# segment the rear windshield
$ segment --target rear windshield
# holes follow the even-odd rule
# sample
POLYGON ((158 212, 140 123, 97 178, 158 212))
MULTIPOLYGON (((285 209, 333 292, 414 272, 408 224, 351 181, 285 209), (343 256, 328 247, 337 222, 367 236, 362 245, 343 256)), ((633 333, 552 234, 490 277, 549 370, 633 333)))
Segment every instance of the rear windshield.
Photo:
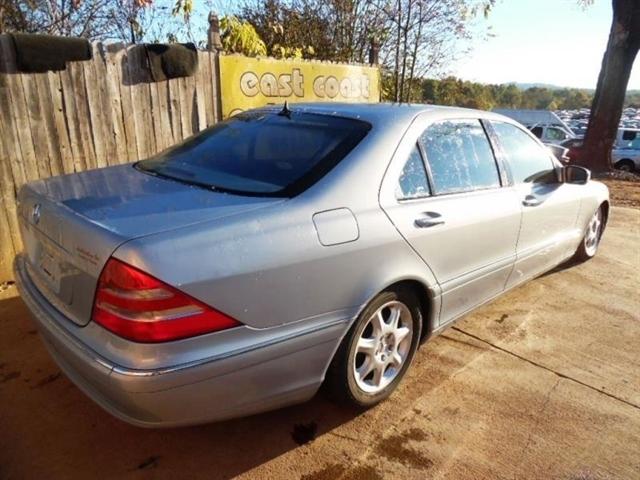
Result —
POLYGON ((144 171, 183 182, 217 190, 241 194, 267 196, 293 196, 309 187, 330 170, 360 142, 371 128, 369 124, 358 120, 318 114, 289 112, 282 113, 268 112, 250 112, 237 115, 200 133, 181 144, 153 158, 139 162, 135 166, 144 171))

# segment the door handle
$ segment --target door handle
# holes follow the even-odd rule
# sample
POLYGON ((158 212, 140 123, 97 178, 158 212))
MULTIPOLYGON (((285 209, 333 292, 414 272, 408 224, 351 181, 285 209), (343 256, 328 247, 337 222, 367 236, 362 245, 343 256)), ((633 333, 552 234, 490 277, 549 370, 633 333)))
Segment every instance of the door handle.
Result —
POLYGON ((521 203, 525 206, 537 206, 541 204, 542 200, 532 195, 527 195, 521 203))
POLYGON ((414 224, 417 228, 427 228, 435 226, 444 224, 445 223, 440 214, 436 212, 424 212, 422 217, 415 219, 414 224))

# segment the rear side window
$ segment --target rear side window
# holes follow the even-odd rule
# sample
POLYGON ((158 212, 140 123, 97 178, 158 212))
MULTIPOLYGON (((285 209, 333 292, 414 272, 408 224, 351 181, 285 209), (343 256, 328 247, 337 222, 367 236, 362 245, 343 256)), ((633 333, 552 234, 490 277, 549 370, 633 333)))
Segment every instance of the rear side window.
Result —
POLYGON ((554 183, 557 181, 553 164, 549 152, 542 147, 521 129, 511 124, 499 122, 492 122, 492 125, 497 134, 505 154, 515 183, 554 183))
POLYGON ((309 113, 298 113, 294 111, 285 115, 272 112, 249 112, 235 116, 191 138, 184 143, 150 159, 137 163, 139 169, 183 182, 223 191, 241 194, 269 196, 292 196, 306 189, 324 175, 349 153, 364 138, 371 126, 367 123, 359 120, 309 113))
POLYGON ((500 186, 499 174, 494 156, 487 137, 482 126, 478 120, 452 120, 432 124, 425 130, 420 139, 425 151, 430 169, 435 194, 455 193, 496 187, 500 186))
POLYGON ((430 194, 427 176, 423 160, 417 145, 414 146, 405 164, 399 178, 396 194, 396 198, 401 199, 411 199, 424 197, 430 194))

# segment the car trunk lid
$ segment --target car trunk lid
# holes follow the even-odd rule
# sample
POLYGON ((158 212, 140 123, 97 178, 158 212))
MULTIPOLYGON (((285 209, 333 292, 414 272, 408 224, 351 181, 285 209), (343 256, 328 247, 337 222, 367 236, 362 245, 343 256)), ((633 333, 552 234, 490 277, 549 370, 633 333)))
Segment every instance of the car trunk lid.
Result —
POLYGON ((85 326, 90 320, 97 279, 105 263, 118 246, 132 239, 265 207, 283 200, 274 198, 246 197, 215 192, 148 175, 137 170, 130 164, 32 182, 22 188, 19 198, 19 217, 29 277, 44 297, 55 307, 76 324, 85 326))

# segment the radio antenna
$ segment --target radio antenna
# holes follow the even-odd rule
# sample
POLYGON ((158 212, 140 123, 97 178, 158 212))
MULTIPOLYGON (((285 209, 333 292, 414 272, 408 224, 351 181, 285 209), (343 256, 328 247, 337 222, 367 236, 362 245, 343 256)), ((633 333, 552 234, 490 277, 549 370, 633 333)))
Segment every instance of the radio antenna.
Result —
POLYGON ((291 111, 288 107, 288 104, 286 100, 285 101, 283 107, 283 109, 277 114, 280 116, 285 116, 290 119, 291 117, 291 111))

